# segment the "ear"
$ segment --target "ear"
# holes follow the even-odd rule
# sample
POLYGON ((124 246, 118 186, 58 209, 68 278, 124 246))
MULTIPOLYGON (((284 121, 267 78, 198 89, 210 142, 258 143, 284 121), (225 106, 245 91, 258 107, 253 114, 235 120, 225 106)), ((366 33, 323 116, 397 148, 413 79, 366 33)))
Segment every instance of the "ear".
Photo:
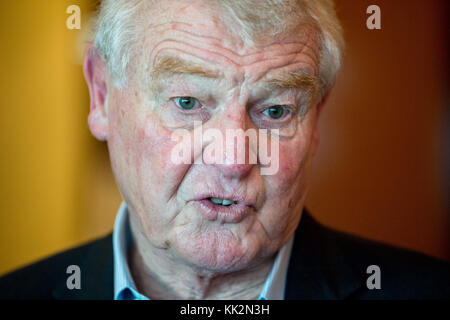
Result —
POLYGON ((108 122, 107 97, 108 92, 107 91, 106 78, 107 76, 105 63, 92 44, 89 44, 86 50, 86 52, 83 69, 86 81, 89 88, 90 98, 90 111, 88 119, 88 122, 91 133, 99 140, 104 141, 108 139, 108 122))
POLYGON ((312 142, 312 151, 314 156, 316 152, 319 144, 320 138, 320 136, 318 126, 318 121, 322 110, 328 99, 330 95, 331 90, 330 89, 316 106, 316 112, 314 124, 312 142))

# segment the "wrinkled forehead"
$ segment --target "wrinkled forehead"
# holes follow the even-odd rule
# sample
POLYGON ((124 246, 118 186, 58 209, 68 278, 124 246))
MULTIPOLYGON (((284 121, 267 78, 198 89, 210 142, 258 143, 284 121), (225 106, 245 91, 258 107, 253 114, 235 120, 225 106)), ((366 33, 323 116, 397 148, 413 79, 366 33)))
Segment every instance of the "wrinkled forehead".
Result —
POLYGON ((231 32, 230 19, 221 19, 223 13, 214 6, 208 5, 208 1, 186 1, 165 0, 157 2, 141 13, 143 24, 143 39, 134 65, 138 66, 136 84, 146 91, 150 85, 153 89, 157 79, 167 79, 166 75, 175 74, 190 74, 207 78, 213 73, 215 78, 227 79, 227 83, 263 85, 270 81, 278 86, 289 88, 301 85, 303 89, 305 82, 309 83, 308 87, 318 88, 319 64, 320 55, 316 31, 311 27, 300 23, 297 29, 277 36, 268 36, 261 42, 249 43, 236 32, 231 32), (166 57, 177 58, 167 60, 166 57))
MULTIPOLYGON (((185 41, 188 45, 192 43, 219 46, 239 56, 244 56, 276 50, 279 46, 297 43, 304 44, 315 56, 319 50, 317 32, 312 26, 305 23, 298 23, 295 28, 291 28, 275 37, 269 34, 264 34, 264 27, 261 27, 261 32, 250 39, 241 32, 236 19, 227 12, 214 5, 215 1, 203 1, 199 0, 189 1, 166 0, 155 2, 144 14, 146 23, 143 31, 145 44, 144 48, 148 53, 163 42, 167 42, 172 40, 185 41)), ((263 25, 265 21, 248 21, 256 26, 263 25)), ((151 51, 150 55, 152 60, 157 56, 151 51)))
POLYGON ((207 1, 196 0, 190 1, 164 0, 166 1, 158 1, 148 8, 147 16, 148 18, 148 23, 144 31, 149 38, 157 40, 163 35, 161 34, 171 28, 175 29, 174 24, 183 24, 183 29, 188 30, 195 34, 208 36, 212 38, 218 38, 220 33, 221 39, 230 46, 237 48, 242 47, 244 43, 239 37, 235 37, 231 42, 231 31, 221 17, 222 13, 217 10, 217 8, 207 1), (223 37, 224 33, 227 37, 223 37))

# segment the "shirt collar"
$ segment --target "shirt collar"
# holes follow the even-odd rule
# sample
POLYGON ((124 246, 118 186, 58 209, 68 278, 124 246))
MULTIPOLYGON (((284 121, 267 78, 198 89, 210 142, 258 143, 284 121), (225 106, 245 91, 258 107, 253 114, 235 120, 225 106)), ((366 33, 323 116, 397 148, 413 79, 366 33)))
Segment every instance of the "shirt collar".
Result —
POLYGON ((113 233, 113 243, 114 265, 114 300, 148 300, 148 298, 138 292, 130 271, 128 263, 128 251, 131 240, 131 233, 128 219, 126 202, 122 202, 116 217, 113 233))
MULTIPOLYGON (((149 300, 147 297, 138 292, 130 271, 128 263, 127 255, 131 239, 131 232, 129 224, 126 203, 122 202, 115 221, 113 233, 114 272, 114 300, 149 300)), ((280 300, 284 299, 285 285, 287 272, 294 236, 294 234, 283 247, 278 252, 272 268, 260 294, 259 300, 280 300)))

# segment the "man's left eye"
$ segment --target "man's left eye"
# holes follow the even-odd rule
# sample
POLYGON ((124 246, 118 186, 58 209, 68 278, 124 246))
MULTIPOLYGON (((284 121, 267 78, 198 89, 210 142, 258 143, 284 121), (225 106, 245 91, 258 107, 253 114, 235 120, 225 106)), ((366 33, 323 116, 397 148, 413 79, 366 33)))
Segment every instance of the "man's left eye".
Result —
POLYGON ((196 98, 190 97, 178 97, 174 99, 175 104, 179 107, 185 110, 189 110, 197 108, 199 105, 200 107, 200 103, 196 98))
POLYGON ((264 114, 273 119, 278 119, 282 118, 285 113, 287 113, 286 107, 281 105, 277 106, 273 106, 266 109, 262 112, 264 114))

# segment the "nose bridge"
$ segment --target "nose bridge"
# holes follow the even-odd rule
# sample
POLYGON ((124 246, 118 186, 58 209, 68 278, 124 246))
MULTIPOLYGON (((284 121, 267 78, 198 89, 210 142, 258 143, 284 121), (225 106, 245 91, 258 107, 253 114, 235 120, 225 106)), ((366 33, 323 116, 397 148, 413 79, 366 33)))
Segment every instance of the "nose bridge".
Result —
POLYGON ((221 154, 219 162, 212 164, 224 177, 235 178, 240 178, 245 176, 249 173, 251 169, 256 163, 256 154, 253 150, 251 140, 256 138, 254 136, 247 138, 249 134, 249 129, 255 131, 251 128, 249 119, 245 105, 235 100, 228 105, 224 111, 216 120, 216 127, 220 132, 222 139, 222 150, 218 150, 221 154))
POLYGON ((219 124, 221 130, 226 129, 224 130, 230 129, 234 130, 235 129, 241 129, 245 131, 246 129, 247 116, 247 112, 245 102, 239 102, 236 98, 231 101, 226 107, 222 115, 220 115, 219 124))

